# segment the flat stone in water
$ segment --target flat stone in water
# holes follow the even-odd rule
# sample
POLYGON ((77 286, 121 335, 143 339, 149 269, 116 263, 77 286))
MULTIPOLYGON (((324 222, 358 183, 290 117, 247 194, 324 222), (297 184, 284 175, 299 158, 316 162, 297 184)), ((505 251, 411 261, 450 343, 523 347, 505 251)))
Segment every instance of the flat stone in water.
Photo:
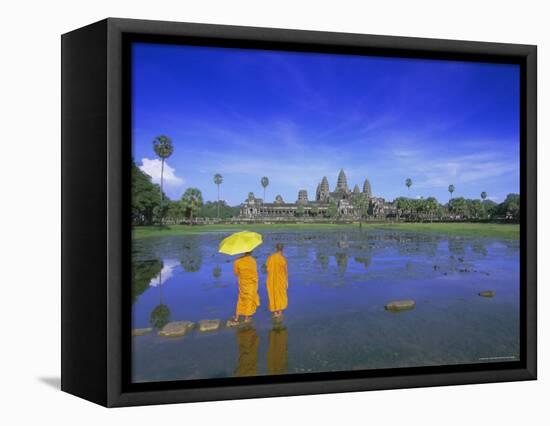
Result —
POLYGON ((414 309, 415 305, 415 301, 413 300, 401 300, 397 301, 394 301, 390 302, 385 305, 385 309, 389 311, 396 312, 404 311, 414 309))
POLYGON ((132 332, 132 336, 142 336, 147 334, 151 332, 152 330, 152 328, 150 327, 148 328, 141 328, 133 329, 132 332))
POLYGON ((189 321, 174 321, 176 322, 171 322, 165 325, 158 333, 159 336, 164 337, 178 337, 182 336, 186 334, 194 327, 194 323, 189 321))
POLYGON ((252 324, 252 320, 246 321, 241 320, 241 321, 236 322, 231 319, 228 319, 225 324, 227 328, 231 328, 238 327, 247 326, 252 324))
POLYGON ((495 292, 493 291, 483 291, 477 294, 482 297, 491 298, 495 296, 495 292))
POLYGON ((217 330, 220 326, 220 320, 215 319, 213 320, 203 320, 199 321, 199 331, 204 332, 217 330))

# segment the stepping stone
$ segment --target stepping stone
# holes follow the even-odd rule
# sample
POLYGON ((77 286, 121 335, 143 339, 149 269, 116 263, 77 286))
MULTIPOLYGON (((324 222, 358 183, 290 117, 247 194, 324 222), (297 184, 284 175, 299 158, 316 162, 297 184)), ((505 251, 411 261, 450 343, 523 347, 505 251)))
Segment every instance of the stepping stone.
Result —
POLYGON ((204 332, 213 331, 217 330, 220 326, 221 325, 221 321, 216 319, 214 320, 203 320, 199 321, 199 331, 204 332))
POLYGON ((397 301, 394 301, 390 302, 385 305, 385 309, 389 311, 396 312, 404 311, 414 309, 415 305, 415 301, 413 300, 401 300, 397 301))
POLYGON ((132 336, 142 336, 147 334, 151 332, 152 330, 152 328, 150 327, 148 328, 141 328, 133 329, 132 332, 132 336))
POLYGON ((230 319, 225 323, 226 327, 231 328, 239 327, 244 326, 252 325, 253 323, 253 321, 251 320, 247 322, 241 320, 238 322, 232 322, 234 321, 230 319))
POLYGON ((182 336, 186 334, 194 327, 194 323, 189 321, 174 321, 176 322, 171 322, 165 325, 158 333, 159 336, 164 337, 178 337, 182 336))
POLYGON ((234 322, 233 320, 229 319, 228 321, 227 319, 225 326, 229 328, 234 327, 238 327, 240 324, 240 322, 234 322))
POLYGON ((493 291, 483 291, 477 294, 482 297, 491 298, 495 296, 495 292, 493 291))

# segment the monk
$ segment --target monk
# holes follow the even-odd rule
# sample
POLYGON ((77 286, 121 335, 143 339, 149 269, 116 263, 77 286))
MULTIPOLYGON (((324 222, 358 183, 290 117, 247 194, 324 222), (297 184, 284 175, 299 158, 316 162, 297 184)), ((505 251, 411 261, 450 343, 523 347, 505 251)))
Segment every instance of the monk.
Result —
POLYGON ((287 291, 288 285, 288 270, 287 261, 283 254, 283 244, 279 243, 276 246, 276 252, 270 256, 267 261, 267 284, 266 282, 269 300, 269 309, 273 314, 274 319, 282 316, 282 311, 286 309, 288 305, 287 291))
POLYGON ((260 304, 258 292, 258 281, 257 264, 251 252, 248 252, 234 261, 234 273, 238 278, 238 282, 239 292, 235 315, 230 321, 231 325, 237 325, 241 316, 244 316, 244 322, 251 322, 251 316, 255 313, 257 308, 260 304))

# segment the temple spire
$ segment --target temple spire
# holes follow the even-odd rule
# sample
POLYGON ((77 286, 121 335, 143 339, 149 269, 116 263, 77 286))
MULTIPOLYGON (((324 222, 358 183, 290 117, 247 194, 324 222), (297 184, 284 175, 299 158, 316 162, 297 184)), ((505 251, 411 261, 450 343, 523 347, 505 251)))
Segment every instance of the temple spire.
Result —
POLYGON ((349 191, 347 182, 347 178, 345 174, 343 169, 341 169, 338 176, 337 185, 337 190, 347 192, 349 191))
POLYGON ((370 183, 368 179, 365 179, 363 187, 363 192, 368 198, 372 197, 372 191, 370 183))

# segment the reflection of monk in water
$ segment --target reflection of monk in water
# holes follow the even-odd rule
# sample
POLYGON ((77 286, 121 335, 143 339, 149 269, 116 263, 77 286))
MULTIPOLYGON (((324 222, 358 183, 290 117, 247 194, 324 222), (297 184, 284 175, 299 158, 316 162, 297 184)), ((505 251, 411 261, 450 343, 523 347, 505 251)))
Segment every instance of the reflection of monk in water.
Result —
POLYGON ((237 377, 250 376, 255 376, 257 373, 257 364, 259 341, 255 328, 248 326, 237 330, 236 333, 237 342, 239 350, 239 354, 238 365, 233 375, 237 377))
POLYGON ((288 333, 286 327, 274 327, 269 334, 269 344, 267 356, 267 367, 268 373, 272 375, 285 374, 288 372, 288 347, 287 343, 288 337, 288 333))

